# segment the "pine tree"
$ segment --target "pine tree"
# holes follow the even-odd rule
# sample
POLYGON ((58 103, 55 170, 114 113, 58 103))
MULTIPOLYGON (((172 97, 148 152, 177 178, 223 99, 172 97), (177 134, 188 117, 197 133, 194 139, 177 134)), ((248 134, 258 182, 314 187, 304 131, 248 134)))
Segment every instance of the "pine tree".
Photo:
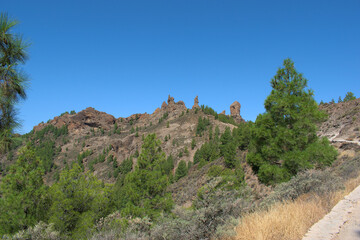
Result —
POLYGON ((177 181, 181 178, 187 175, 188 169, 186 165, 186 162, 183 160, 182 159, 179 163, 175 173, 175 180, 177 181))
POLYGON ((28 145, 20 150, 20 154, 15 164, 12 165, 8 173, 2 180, 0 187, 0 235, 6 234, 10 234, 34 225, 41 220, 45 220, 49 203, 49 199, 47 193, 47 188, 43 181, 44 171, 40 159, 35 155, 35 151, 28 145))
POLYGON ((29 44, 24 41, 21 36, 12 32, 12 30, 19 22, 9 19, 7 14, 1 13, 0 18, 0 153, 7 152, 10 148, 12 143, 13 131, 19 124, 16 118, 17 114, 14 105, 20 100, 26 98, 26 91, 25 93, 27 78, 20 70, 18 66, 25 63, 25 62, 28 57, 26 50, 29 44))
POLYGON ((53 203, 50 210, 50 222, 54 223, 56 229, 63 233, 68 233, 72 234, 72 239, 84 239, 87 230, 92 227, 96 220, 109 214, 110 193, 108 188, 92 174, 88 173, 84 173, 79 165, 75 163, 70 170, 65 170, 61 172, 59 181, 50 187, 51 198, 53 203))
POLYGON ((291 176, 304 169, 326 165, 329 165, 336 157, 336 152, 326 139, 321 140, 316 136, 317 129, 316 124, 324 120, 327 116, 320 111, 316 102, 313 97, 313 91, 305 88, 307 87, 307 80, 299 73, 294 69, 294 63, 289 59, 284 60, 284 67, 279 69, 274 77, 271 81, 272 90, 265 102, 265 106, 266 112, 258 116, 254 125, 247 160, 251 165, 261 181, 270 184, 288 180, 291 176), (313 154, 313 146, 318 146, 319 151, 317 156, 313 154), (330 154, 322 154, 326 152, 330 154))
POLYGON ((155 134, 149 134, 144 141, 141 152, 137 160, 137 165, 134 171, 127 174, 123 182, 119 185, 117 187, 115 198, 116 204, 123 216, 143 217, 147 216, 153 219, 159 216, 163 212, 170 212, 173 205, 171 194, 166 191, 167 187, 169 184, 169 177, 165 173, 162 168, 166 162, 166 158, 165 153, 160 149, 161 141, 157 139, 155 134))
POLYGON ((355 93, 349 92, 348 91, 343 101, 345 102, 353 100, 357 99, 356 98, 354 94, 355 93))
POLYGON ((226 127, 226 128, 220 139, 221 144, 220 147, 220 151, 222 156, 224 156, 226 166, 229 168, 233 168, 235 165, 236 146, 233 140, 233 138, 231 134, 231 131, 229 127, 226 127))

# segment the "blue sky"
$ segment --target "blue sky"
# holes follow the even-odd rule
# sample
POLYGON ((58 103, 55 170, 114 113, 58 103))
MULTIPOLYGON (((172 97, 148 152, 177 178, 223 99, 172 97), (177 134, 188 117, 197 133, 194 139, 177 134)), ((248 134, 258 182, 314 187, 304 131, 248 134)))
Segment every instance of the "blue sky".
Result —
POLYGON ((258 114, 264 112, 263 102, 271 90, 269 82, 286 57, 290 57, 295 63, 295 67, 309 80, 308 85, 315 93, 316 100, 330 101, 351 91, 358 97, 360 96, 360 6, 359 0, 325 1, 294 1, 186 0, 73 1, 65 0, 60 1, 12 0, 0 2, 0 10, 21 21, 15 30, 32 43, 29 49, 30 58, 23 67, 30 79, 28 99, 19 105, 19 117, 22 121, 21 133, 29 132, 33 126, 70 110, 80 111, 90 106, 118 117, 125 117, 134 113, 153 112, 170 94, 175 97, 175 101, 183 100, 188 108, 192 108, 194 96, 198 95, 200 103, 210 106, 220 113, 224 109, 228 114, 230 104, 236 100, 242 104, 241 115, 247 120, 255 120, 258 114))

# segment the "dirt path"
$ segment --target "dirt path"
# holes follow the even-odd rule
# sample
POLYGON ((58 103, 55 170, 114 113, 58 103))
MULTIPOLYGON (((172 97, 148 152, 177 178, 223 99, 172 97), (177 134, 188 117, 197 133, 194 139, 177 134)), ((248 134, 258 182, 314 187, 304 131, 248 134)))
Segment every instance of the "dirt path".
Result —
POLYGON ((340 130, 332 132, 331 131, 331 135, 332 135, 334 136, 329 138, 330 142, 341 142, 352 143, 356 144, 360 146, 360 142, 355 140, 355 141, 346 140, 341 138, 338 138, 339 134, 340 136, 341 128, 340 130))
POLYGON ((342 200, 332 209, 330 213, 310 228, 309 232, 304 236, 303 240, 347 240, 360 239, 360 186, 359 186, 354 190, 342 200))

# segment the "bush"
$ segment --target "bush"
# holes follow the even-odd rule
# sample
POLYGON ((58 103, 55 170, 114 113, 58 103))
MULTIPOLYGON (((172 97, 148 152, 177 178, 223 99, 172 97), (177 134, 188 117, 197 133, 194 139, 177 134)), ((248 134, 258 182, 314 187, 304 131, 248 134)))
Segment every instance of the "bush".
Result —
POLYGON ((196 130, 196 134, 197 136, 201 136, 203 131, 205 131, 210 124, 210 120, 209 119, 204 117, 205 118, 199 117, 198 120, 197 128, 196 130))
POLYGON ((360 168, 360 157, 354 157, 356 158, 349 159, 345 158, 344 160, 343 158, 343 163, 336 167, 335 168, 334 172, 339 176, 341 176, 344 180, 345 181, 352 178, 356 178, 359 174, 360 168))
POLYGON ((195 147, 196 145, 196 143, 195 139, 192 139, 191 146, 192 151, 195 147))
POLYGON ((202 158, 205 162, 209 162, 217 159, 220 155, 220 150, 218 145, 216 142, 210 141, 211 142, 204 143, 201 147, 201 148, 196 151, 194 157, 194 164, 195 164, 201 161, 202 158))
POLYGON ((225 168, 219 165, 214 165, 210 167, 207 174, 210 177, 219 177, 224 169, 225 168))
POLYGON ((268 201, 272 201, 293 200, 297 198, 302 194, 311 193, 321 195, 336 191, 343 188, 342 179, 338 176, 328 170, 320 171, 322 170, 308 170, 308 171, 300 173, 292 178, 289 182, 283 183, 276 187, 273 193, 269 197, 268 201))
POLYGON ((187 175, 188 171, 186 164, 187 163, 183 160, 180 161, 175 173, 175 180, 177 181, 181 178, 187 175))
POLYGON ((54 224, 47 224, 43 222, 40 221, 38 224, 33 227, 29 227, 28 229, 21 231, 12 236, 4 236, 3 239, 20 240, 53 240, 68 239, 64 237, 65 236, 60 237, 60 233, 54 229, 54 224))

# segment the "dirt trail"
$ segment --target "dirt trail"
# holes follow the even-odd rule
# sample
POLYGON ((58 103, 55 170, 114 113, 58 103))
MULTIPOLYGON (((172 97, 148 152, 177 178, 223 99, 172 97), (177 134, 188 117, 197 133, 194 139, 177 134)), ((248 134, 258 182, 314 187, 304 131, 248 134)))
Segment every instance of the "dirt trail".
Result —
POLYGON ((360 239, 360 186, 359 186, 354 190, 342 200, 322 219, 311 227, 307 234, 304 236, 303 240, 337 240, 360 239))
POLYGON ((343 142, 350 143, 354 143, 360 146, 360 142, 358 141, 351 141, 340 138, 337 138, 339 135, 341 131, 340 129, 339 131, 333 132, 331 133, 335 135, 334 136, 330 138, 329 137, 330 142, 343 142))

